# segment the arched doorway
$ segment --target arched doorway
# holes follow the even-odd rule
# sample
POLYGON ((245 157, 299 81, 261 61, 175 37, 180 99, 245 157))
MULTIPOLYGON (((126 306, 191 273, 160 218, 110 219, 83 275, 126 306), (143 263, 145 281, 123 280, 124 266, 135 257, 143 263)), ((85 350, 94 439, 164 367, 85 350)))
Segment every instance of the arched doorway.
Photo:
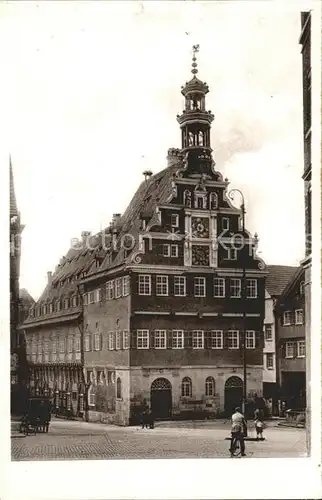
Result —
POLYGON ((171 417, 172 407, 172 390, 171 383, 167 379, 163 378, 158 378, 152 382, 151 387, 151 408, 154 418, 159 419, 165 419, 171 417))
POLYGON ((237 406, 241 407, 243 398, 243 383, 242 379, 236 376, 231 376, 233 377, 228 378, 225 384, 225 412, 230 415, 234 412, 234 410, 237 406))

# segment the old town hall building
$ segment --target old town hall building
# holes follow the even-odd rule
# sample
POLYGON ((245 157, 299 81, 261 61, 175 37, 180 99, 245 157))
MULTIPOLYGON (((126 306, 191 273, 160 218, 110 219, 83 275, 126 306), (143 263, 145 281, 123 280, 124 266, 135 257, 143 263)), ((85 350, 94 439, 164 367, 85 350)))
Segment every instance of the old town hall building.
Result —
POLYGON ((243 390, 243 355, 247 357, 247 397, 262 393, 263 331, 266 267, 255 253, 257 240, 243 228, 241 210, 230 203, 227 191, 228 182, 215 167, 211 149, 210 130, 214 116, 206 107, 207 84, 197 77, 195 46, 192 68, 193 77, 181 90, 185 103, 184 110, 177 118, 181 133, 181 149, 168 149, 168 167, 153 176, 151 171, 144 172, 145 177, 123 215, 115 214, 109 227, 95 236, 85 232, 61 260, 53 274, 48 274, 48 284, 23 326, 27 341, 27 353, 31 368, 30 384, 33 391, 46 391, 52 395, 56 409, 64 408, 76 415, 86 414, 88 418, 125 425, 134 421, 144 403, 151 408, 156 418, 181 418, 193 410, 213 415, 231 411, 233 406, 241 402, 243 390))

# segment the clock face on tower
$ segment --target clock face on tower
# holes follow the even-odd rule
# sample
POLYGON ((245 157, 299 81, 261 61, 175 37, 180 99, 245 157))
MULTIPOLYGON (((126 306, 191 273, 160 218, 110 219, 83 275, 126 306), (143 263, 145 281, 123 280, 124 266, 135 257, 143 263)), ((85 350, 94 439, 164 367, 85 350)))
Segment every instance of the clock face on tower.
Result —
POLYGON ((191 223, 192 233, 192 237, 195 238, 209 238, 209 219, 205 217, 192 217, 191 223))

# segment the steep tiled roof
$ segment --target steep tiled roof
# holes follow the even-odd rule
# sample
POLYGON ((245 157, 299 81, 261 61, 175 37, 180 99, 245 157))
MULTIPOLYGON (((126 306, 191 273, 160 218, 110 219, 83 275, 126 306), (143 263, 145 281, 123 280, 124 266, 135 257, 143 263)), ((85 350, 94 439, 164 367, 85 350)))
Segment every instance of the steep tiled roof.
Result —
MULTIPOLYGON (((50 282, 45 288, 36 305, 41 305, 57 299, 70 296, 78 292, 78 285, 83 276, 96 273, 122 264, 130 256, 125 256, 124 249, 118 249, 111 262, 108 257, 107 249, 112 239, 110 229, 106 228, 101 232, 88 238, 89 248, 81 242, 72 246, 64 257, 62 257, 53 274, 50 282), (100 268, 96 266, 95 256, 98 252, 101 260, 100 268)), ((125 234, 130 234, 136 242, 132 252, 136 252, 138 248, 138 236, 141 224, 141 219, 143 215, 149 220, 155 218, 155 208, 157 203, 165 203, 171 193, 172 176, 178 170, 179 164, 167 168, 142 182, 117 225, 117 240, 121 239, 125 234)), ((58 311, 46 316, 47 319, 63 315, 63 311, 58 311)), ((35 322, 35 318, 30 318, 24 323, 35 322)), ((41 318, 37 318, 36 322, 41 321, 41 318)), ((74 312, 74 307, 70 309, 74 312)))
POLYGON ((266 288, 268 292, 271 296, 277 297, 281 295, 287 285, 295 274, 299 268, 294 266, 272 265, 267 266, 268 274, 266 281, 266 288))
POLYGON ((10 157, 9 166, 10 174, 9 172, 10 180, 9 179, 10 186, 10 218, 14 216, 18 216, 18 211, 17 206, 15 193, 14 186, 13 172, 12 168, 11 159, 10 157))
MULTIPOLYGON (((120 231, 117 238, 123 238, 125 234, 129 234, 134 238, 135 244, 132 253, 135 253, 138 249, 138 237, 140 229, 142 216, 150 219, 154 218, 156 205, 166 203, 171 193, 172 187, 172 182, 173 174, 179 169, 179 163, 167 168, 152 176, 147 180, 143 181, 136 192, 120 220, 120 231)), ((125 260, 124 249, 120 249, 112 263, 110 263, 109 258, 106 257, 99 271, 107 269, 110 267, 122 264, 125 260)))

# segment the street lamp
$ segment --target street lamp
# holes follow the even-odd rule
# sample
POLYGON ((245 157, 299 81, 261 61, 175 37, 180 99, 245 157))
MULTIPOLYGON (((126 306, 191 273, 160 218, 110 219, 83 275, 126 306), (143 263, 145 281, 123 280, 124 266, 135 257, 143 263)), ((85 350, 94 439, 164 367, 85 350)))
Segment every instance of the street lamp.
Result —
MULTIPOLYGON (((242 285, 241 296, 243 303, 243 333, 242 337, 243 343, 242 342, 243 364, 243 394, 242 409, 244 416, 246 411, 247 391, 247 371, 246 348, 246 294, 247 290, 246 281, 246 274, 245 259, 243 254, 242 257, 242 264, 243 262, 242 271, 243 271, 242 278, 242 285)), ((243 193, 238 189, 233 188, 228 194, 228 196, 232 201, 237 192, 241 198, 242 202, 240 206, 242 217, 243 246, 244 247, 245 220, 245 202, 243 193)))

